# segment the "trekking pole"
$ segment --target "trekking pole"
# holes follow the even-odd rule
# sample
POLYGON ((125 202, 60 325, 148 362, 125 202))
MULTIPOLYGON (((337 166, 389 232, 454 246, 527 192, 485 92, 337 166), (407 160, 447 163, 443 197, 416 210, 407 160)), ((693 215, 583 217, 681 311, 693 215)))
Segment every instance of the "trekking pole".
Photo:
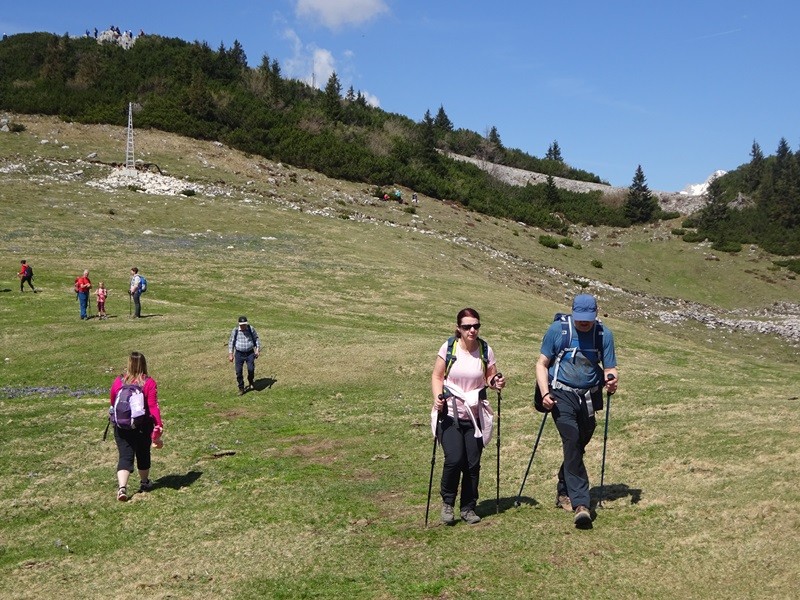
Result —
MULTIPOLYGON (((603 449, 601 467, 600 498, 599 496, 598 507, 602 507, 602 502, 604 494, 604 477, 606 457, 606 449, 608 433, 608 428, 610 412, 611 399, 612 393, 608 392, 607 394, 604 433, 603 449)), ((611 381, 615 379, 614 374, 609 373, 607 377, 607 381, 611 381)))
MULTIPOLYGON (((425 517, 425 529, 428 525, 429 512, 432 490, 432 484, 435 464, 438 430, 438 425, 437 427, 437 434, 434 435, 430 474, 425 517)), ((446 402, 439 411, 439 415, 437 420, 437 424, 441 424, 442 419, 447 410, 446 402)), ((445 399, 447 396, 443 393, 439 395, 439 399, 445 399)))
POLYGON ((543 430, 548 414, 549 413, 544 413, 543 418, 538 433, 527 468, 524 475, 523 480, 514 504, 516 508, 520 506, 520 498, 529 473, 543 430))
POLYGON ((129 294, 129 317, 131 317, 132 313, 132 297, 130 293, 129 294))
MULTIPOLYGON (((500 462, 501 442, 500 431, 501 422, 500 424, 501 408, 501 393, 498 389, 497 394, 497 439, 496 443, 497 447, 496 472, 496 514, 499 514, 499 509, 500 493, 499 489, 500 481, 500 462)), ((502 378, 502 374, 498 372, 494 378, 502 378)))

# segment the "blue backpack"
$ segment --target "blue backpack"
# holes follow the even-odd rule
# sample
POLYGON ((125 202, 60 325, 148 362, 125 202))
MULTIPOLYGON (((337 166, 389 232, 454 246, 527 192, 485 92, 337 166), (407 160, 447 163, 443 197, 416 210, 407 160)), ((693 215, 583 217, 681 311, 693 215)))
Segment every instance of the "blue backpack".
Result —
POLYGON ((147 291, 148 283, 145 277, 141 275, 139 275, 140 282, 139 283, 139 289, 140 293, 144 293, 147 291))
MULTIPOLYGON (((572 345, 573 339, 573 331, 572 314, 556 313, 552 321, 561 323, 561 340, 559 348, 555 358, 553 373, 556 379, 561 362, 565 358, 574 360, 579 348, 572 345)), ((603 351, 604 331, 602 323, 599 319, 596 319, 594 329, 594 348, 588 351, 595 354, 594 358, 589 357, 595 364, 599 366, 601 356, 603 351)), ((541 393, 537 384, 534 384, 534 405, 536 410, 544 413, 549 411, 543 407, 541 393)), ((602 393, 599 400, 600 404, 599 408, 595 408, 596 411, 602 408, 602 393)), ((587 349, 580 349, 582 353, 586 353, 587 349)))

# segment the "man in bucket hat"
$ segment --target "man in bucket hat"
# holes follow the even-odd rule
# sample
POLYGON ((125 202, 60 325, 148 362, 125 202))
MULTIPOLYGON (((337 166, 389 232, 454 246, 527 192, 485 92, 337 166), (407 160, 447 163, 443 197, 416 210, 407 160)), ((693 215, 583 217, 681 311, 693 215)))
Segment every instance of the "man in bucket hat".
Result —
POLYGON ((229 355, 229 361, 234 362, 239 395, 243 395, 247 389, 253 389, 255 370, 255 359, 259 356, 261 347, 259 337, 254 327, 249 324, 246 316, 240 316, 237 325, 231 332, 228 345, 229 355), (248 379, 248 388, 244 387, 243 366, 247 363, 248 379))
POLYGON ((602 409, 603 386, 612 394, 617 390, 618 376, 613 335, 609 328, 597 320, 597 302, 591 294, 579 294, 574 298, 571 315, 558 314, 544 336, 536 366, 537 384, 544 410, 551 412, 562 440, 563 460, 558 476, 556 505, 572 512, 575 525, 580 528, 591 527, 592 519, 590 511, 589 478, 583 459, 584 450, 591 439, 596 426, 595 411, 602 409))

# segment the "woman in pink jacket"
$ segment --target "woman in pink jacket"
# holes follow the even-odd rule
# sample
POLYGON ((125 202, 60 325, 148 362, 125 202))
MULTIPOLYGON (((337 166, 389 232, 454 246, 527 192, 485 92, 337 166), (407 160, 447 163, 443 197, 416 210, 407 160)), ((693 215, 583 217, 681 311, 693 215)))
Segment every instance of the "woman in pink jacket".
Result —
POLYGON ((127 488, 129 476, 133 471, 135 458, 140 478, 140 492, 150 491, 153 485, 149 477, 151 462, 151 445, 160 449, 163 444, 162 438, 163 426, 159 405, 156 380, 148 376, 146 359, 144 355, 138 352, 132 352, 128 359, 127 371, 115 379, 110 390, 110 402, 113 407, 119 391, 126 385, 134 385, 141 389, 144 396, 145 414, 140 425, 133 429, 125 429, 114 426, 114 435, 119 455, 117 467, 118 488, 117 499, 124 502, 130 497, 127 488))

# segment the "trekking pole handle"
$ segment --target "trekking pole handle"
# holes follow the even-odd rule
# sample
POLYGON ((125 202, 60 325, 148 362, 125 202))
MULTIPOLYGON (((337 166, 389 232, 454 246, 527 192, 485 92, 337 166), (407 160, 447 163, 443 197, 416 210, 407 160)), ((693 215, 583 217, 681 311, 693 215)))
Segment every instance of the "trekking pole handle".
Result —
POLYGON ((612 381, 617 378, 615 376, 615 375, 611 373, 609 373, 606 378, 608 382, 612 381))
POLYGON ((489 383, 490 387, 493 387, 495 383, 495 380, 499 378, 503 378, 503 376, 501 372, 497 372, 491 379, 489 383))
MULTIPOLYGON (((451 393, 442 392, 438 395, 438 399, 446 401, 448 398, 453 397, 451 393)), ((439 415, 445 415, 447 412, 447 403, 443 402, 439 410, 439 415)))

